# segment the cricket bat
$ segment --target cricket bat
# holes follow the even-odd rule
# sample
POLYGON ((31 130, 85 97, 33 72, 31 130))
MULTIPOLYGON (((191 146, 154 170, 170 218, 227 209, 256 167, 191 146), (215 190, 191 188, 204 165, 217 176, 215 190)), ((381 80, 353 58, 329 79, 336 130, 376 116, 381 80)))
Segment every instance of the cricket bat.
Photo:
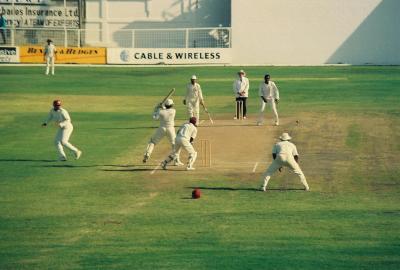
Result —
POLYGON ((202 105, 203 107, 205 112, 206 112, 210 121, 213 126, 214 122, 211 116, 211 115, 203 103, 202 105))
POLYGON ((164 102, 174 94, 175 90, 175 88, 172 88, 168 95, 164 98, 160 104, 164 104, 164 102))

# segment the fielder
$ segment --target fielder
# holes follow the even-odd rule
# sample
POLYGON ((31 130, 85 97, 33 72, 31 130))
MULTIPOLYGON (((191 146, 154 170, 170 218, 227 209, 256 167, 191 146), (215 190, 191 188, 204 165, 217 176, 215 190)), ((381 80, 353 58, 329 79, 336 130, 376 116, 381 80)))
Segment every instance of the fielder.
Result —
MULTIPOLYGON (((150 140, 147 146, 146 150, 144 154, 143 163, 146 163, 150 157, 154 149, 155 145, 159 143, 164 136, 168 136, 167 137, 171 145, 172 151, 174 151, 175 147, 175 137, 176 139, 175 131, 174 122, 176 111, 173 107, 173 99, 167 99, 164 103, 157 105, 153 114, 153 120, 160 120, 160 126, 153 135, 150 140)), ((175 165, 184 165, 179 160, 179 152, 177 152, 175 158, 174 156, 175 165)))
POLYGON ((262 125, 264 120, 263 113, 265 109, 266 104, 269 104, 274 115, 275 119, 275 125, 278 126, 279 124, 279 119, 276 104, 278 104, 279 100, 279 91, 276 85, 273 81, 270 81, 270 76, 271 75, 267 74, 264 77, 264 82, 261 83, 259 87, 259 95, 261 98, 261 107, 260 114, 259 118, 257 122, 257 125, 262 125))
POLYGON ((193 165, 197 157, 197 153, 194 148, 192 144, 197 135, 197 130, 196 123, 197 121, 195 117, 191 117, 188 123, 183 124, 178 131, 175 141, 175 148, 173 152, 161 163, 161 167, 166 171, 168 163, 172 161, 182 148, 186 150, 189 154, 187 167, 186 170, 195 170, 193 165))
POLYGON ((299 157, 296 146, 290 142, 291 138, 288 133, 283 133, 279 138, 281 141, 275 144, 272 151, 273 160, 271 164, 266 171, 263 176, 263 180, 264 182, 261 188, 262 191, 266 191, 267 186, 270 179, 273 174, 278 170, 280 171, 283 166, 290 168, 294 173, 298 175, 301 181, 304 186, 306 191, 309 191, 309 187, 307 183, 306 179, 298 163, 299 157))
POLYGON ((50 67, 51 66, 52 71, 52 75, 54 75, 55 65, 56 55, 57 51, 55 46, 52 42, 52 40, 48 39, 47 42, 47 44, 44 49, 44 59, 46 63, 46 75, 49 75, 50 67))
POLYGON ((71 119, 68 113, 65 109, 61 108, 61 100, 53 100, 53 108, 51 109, 47 118, 42 125, 44 128, 50 121, 54 121, 57 125, 59 127, 55 139, 55 144, 59 154, 59 161, 66 161, 67 159, 66 155, 64 151, 63 146, 64 146, 71 150, 74 154, 76 159, 79 159, 82 153, 82 152, 70 143, 69 144, 69 139, 71 135, 73 130, 73 126, 71 122, 71 119))
POLYGON ((194 74, 191 78, 191 82, 187 85, 186 90, 187 88, 185 99, 184 97, 183 103, 187 108, 188 117, 195 117, 197 120, 198 123, 199 121, 200 112, 199 114, 200 107, 198 106, 201 104, 204 108, 205 106, 204 101, 202 93, 201 87, 197 82, 197 78, 194 74))
MULTIPOLYGON (((236 106, 237 106, 236 110, 237 114, 239 113, 239 105, 238 101, 242 101, 243 103, 243 119, 246 119, 247 111, 247 106, 246 102, 249 94, 249 81, 244 71, 240 70, 238 73, 238 78, 234 81, 233 86, 233 90, 236 96, 236 106)), ((239 119, 239 115, 236 115, 235 115, 234 119, 239 119)))

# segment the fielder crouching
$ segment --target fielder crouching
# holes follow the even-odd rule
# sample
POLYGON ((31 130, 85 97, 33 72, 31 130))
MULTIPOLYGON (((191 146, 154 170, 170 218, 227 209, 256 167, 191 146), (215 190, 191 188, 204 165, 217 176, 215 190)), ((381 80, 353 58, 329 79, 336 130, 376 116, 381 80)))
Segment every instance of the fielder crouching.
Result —
POLYGON ((82 152, 70 143, 69 144, 69 139, 73 131, 73 126, 71 122, 71 119, 67 111, 63 108, 61 108, 61 100, 53 100, 53 108, 51 109, 47 118, 42 125, 45 127, 50 121, 54 121, 57 124, 58 128, 55 139, 55 143, 57 150, 59 154, 59 161, 66 161, 67 159, 66 155, 64 151, 63 146, 64 146, 71 150, 74 154, 76 159, 79 159, 82 153, 82 152))
POLYGON ((290 168, 294 173, 298 175, 301 181, 304 186, 306 191, 309 191, 309 187, 305 177, 298 163, 298 154, 296 146, 290 142, 291 138, 288 133, 283 133, 279 138, 281 141, 275 144, 272 151, 273 160, 272 163, 264 174, 263 177, 263 184, 261 188, 262 191, 266 191, 267 186, 269 181, 271 177, 277 170, 281 170, 283 166, 290 168))
POLYGON ((181 148, 185 149, 189 155, 188 162, 186 170, 195 170, 193 165, 197 157, 197 153, 194 148, 192 144, 197 135, 197 129, 196 124, 197 120, 195 117, 191 117, 188 123, 183 124, 178 131, 175 141, 175 148, 173 152, 161 163, 161 167, 166 171, 168 163, 174 160, 175 156, 180 152, 181 148))

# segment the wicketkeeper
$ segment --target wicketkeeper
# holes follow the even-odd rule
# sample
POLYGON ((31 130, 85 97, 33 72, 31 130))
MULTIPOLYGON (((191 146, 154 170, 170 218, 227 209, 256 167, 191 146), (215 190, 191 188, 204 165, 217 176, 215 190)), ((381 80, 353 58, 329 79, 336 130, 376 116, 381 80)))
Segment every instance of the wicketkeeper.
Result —
POLYGON ((189 154, 187 167, 186 170, 195 170, 193 165, 197 157, 197 153, 194 148, 192 144, 197 135, 197 130, 196 123, 197 121, 195 117, 191 117, 188 123, 183 124, 178 131, 175 141, 175 150, 161 163, 161 167, 165 170, 167 169, 167 165, 172 161, 182 148, 186 150, 189 154))
POLYGON ((275 118, 275 125, 278 126, 279 124, 279 120, 276 103, 277 105, 279 101, 279 91, 276 85, 273 81, 270 81, 270 76, 271 75, 267 74, 264 77, 264 82, 261 83, 259 87, 259 95, 261 98, 261 108, 259 118, 257 122, 258 125, 262 125, 264 120, 264 115, 263 113, 265 109, 266 103, 270 106, 275 118))
POLYGON ((304 186, 306 191, 308 191, 309 187, 305 177, 298 163, 299 161, 299 155, 296 146, 289 141, 292 139, 288 133, 283 133, 279 138, 281 141, 275 144, 272 151, 272 155, 273 159, 272 163, 265 172, 263 176, 263 184, 261 188, 262 191, 266 191, 267 186, 269 181, 271 177, 277 170, 281 170, 282 167, 287 167, 291 169, 294 173, 298 175, 301 181, 304 186))
POLYGON ((59 154, 59 161, 66 161, 67 159, 66 155, 64 151, 63 146, 67 147, 70 150, 74 153, 76 159, 79 159, 82 153, 82 152, 70 143, 69 144, 69 139, 73 131, 73 126, 71 122, 71 119, 68 112, 63 108, 61 108, 61 100, 53 100, 53 108, 51 109, 47 118, 43 123, 42 126, 46 126, 50 121, 54 121, 58 127, 58 131, 57 131, 55 139, 55 143, 57 150, 59 154))
POLYGON ((202 91, 200 84, 197 83, 197 77, 198 76, 194 75, 191 78, 191 82, 187 85, 186 90, 187 88, 185 99, 184 97, 183 103, 187 108, 188 117, 196 117, 197 121, 197 123, 199 123, 200 109, 200 104, 205 107, 202 91))
MULTIPOLYGON (((164 136, 166 136, 170 142, 172 151, 174 151, 175 147, 175 140, 176 136, 175 131, 174 122, 176 111, 173 107, 174 104, 172 99, 168 99, 162 104, 158 104, 155 109, 153 115, 153 120, 160 120, 160 125, 151 138, 147 146, 146 150, 144 154, 143 163, 146 163, 150 157, 154 149, 155 145, 161 141, 164 136)), ((179 152, 177 152, 174 158, 175 165, 184 165, 179 160, 179 152)))

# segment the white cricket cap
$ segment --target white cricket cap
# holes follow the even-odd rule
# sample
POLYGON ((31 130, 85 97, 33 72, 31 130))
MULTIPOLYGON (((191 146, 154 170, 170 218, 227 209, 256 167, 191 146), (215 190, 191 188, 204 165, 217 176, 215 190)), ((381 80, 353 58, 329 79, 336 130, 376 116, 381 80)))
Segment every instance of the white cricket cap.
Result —
POLYGON ((191 79, 193 80, 197 80, 197 79, 196 75, 192 75, 191 79))
POLYGON ((245 74, 244 70, 239 70, 238 74, 245 74))
POLYGON ((167 106, 170 106, 174 104, 173 100, 171 99, 167 99, 164 104, 167 106))
POLYGON ((288 133, 282 133, 282 135, 278 138, 283 141, 287 141, 292 139, 288 133))

